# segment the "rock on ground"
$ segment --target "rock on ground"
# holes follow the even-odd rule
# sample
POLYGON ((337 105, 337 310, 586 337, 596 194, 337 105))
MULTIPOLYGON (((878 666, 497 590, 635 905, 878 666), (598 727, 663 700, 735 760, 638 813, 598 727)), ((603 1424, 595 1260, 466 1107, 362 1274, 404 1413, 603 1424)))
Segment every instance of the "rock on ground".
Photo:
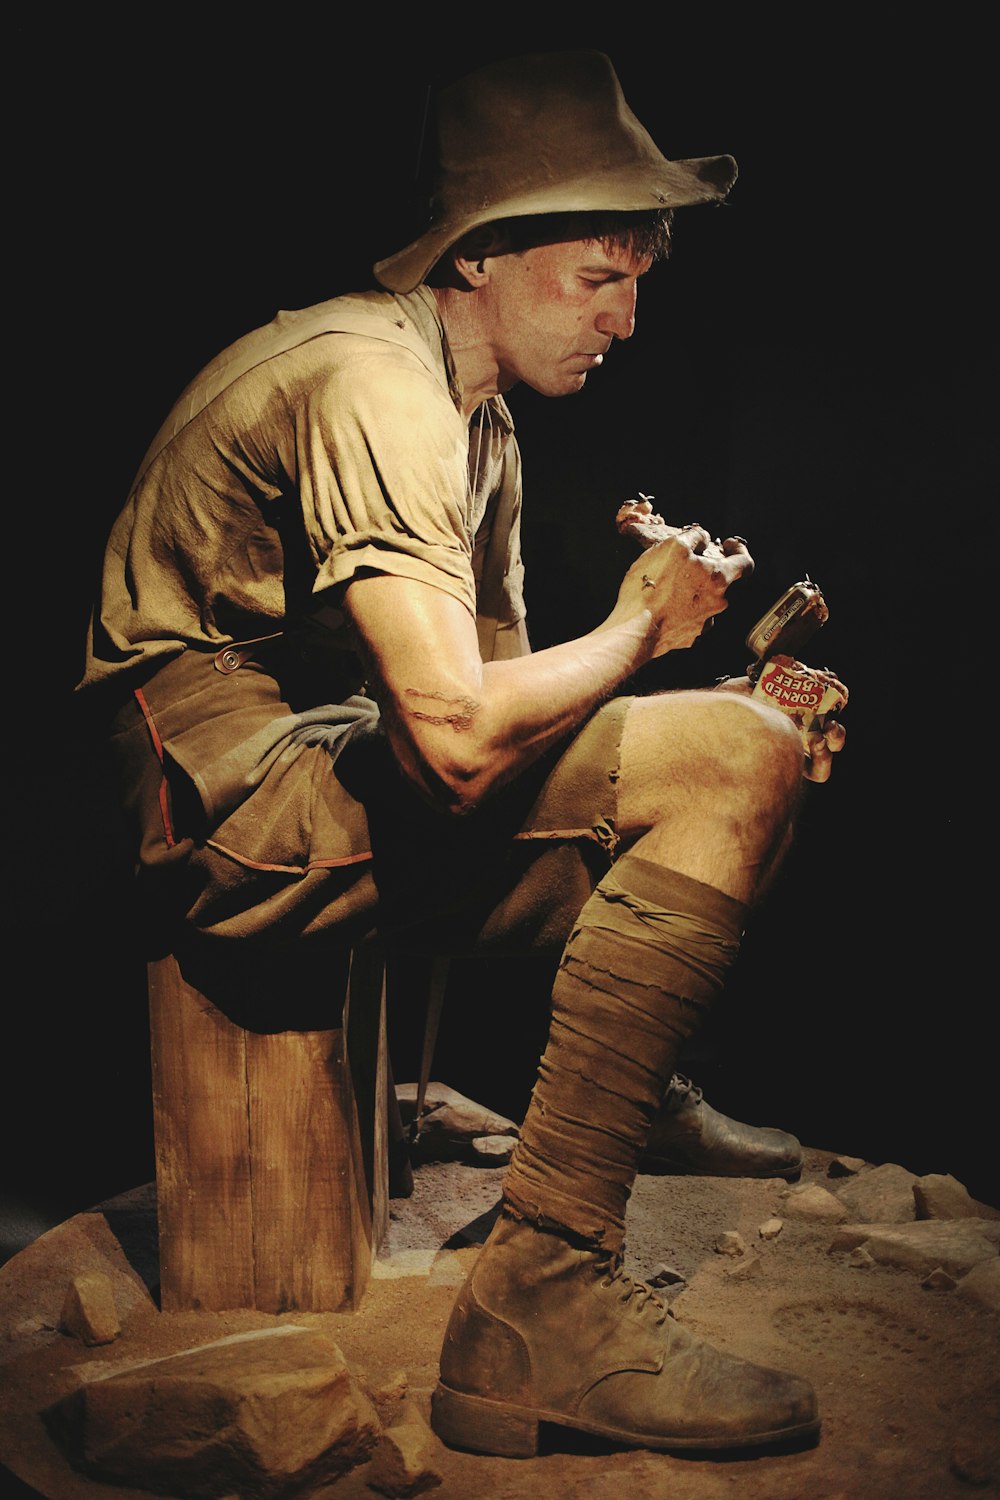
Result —
POLYGON ((143 1362, 86 1379, 44 1413, 47 1424, 74 1467, 92 1478, 209 1500, 237 1494, 244 1500, 283 1495, 308 1481, 331 1480, 368 1459, 381 1432, 377 1414, 352 1377, 340 1349, 326 1334, 299 1328, 286 1327, 238 1335, 160 1359, 143 1362))

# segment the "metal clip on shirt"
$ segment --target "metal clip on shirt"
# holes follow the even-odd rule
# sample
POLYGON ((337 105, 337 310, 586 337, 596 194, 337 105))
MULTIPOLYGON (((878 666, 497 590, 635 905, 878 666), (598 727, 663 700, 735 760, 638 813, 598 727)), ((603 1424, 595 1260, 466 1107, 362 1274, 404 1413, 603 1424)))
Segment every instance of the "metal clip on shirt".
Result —
POLYGON ((276 633, 244 642, 234 642, 222 648, 214 655, 214 668, 223 675, 230 675, 241 667, 254 656, 254 648, 264 642, 279 639, 284 632, 276 633))

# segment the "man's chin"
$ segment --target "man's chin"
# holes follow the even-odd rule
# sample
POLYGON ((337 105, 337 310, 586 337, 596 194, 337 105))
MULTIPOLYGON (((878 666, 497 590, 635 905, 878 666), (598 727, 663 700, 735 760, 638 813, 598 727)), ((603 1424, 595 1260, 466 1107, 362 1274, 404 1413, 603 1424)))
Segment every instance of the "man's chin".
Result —
POLYGON ((588 371, 582 371, 563 376, 556 380, 531 384, 533 388, 539 395, 556 398, 574 394, 582 390, 586 382, 588 371))

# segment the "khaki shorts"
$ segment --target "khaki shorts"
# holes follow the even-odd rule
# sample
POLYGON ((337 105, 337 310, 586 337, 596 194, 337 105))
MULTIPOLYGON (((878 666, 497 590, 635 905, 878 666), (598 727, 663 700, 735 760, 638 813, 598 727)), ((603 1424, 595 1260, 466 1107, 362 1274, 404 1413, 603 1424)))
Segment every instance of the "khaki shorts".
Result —
POLYGON ((307 939, 347 948, 374 927, 406 951, 558 954, 583 903, 615 857, 620 743, 630 698, 615 698, 597 710, 571 739, 553 749, 474 813, 457 819, 428 808, 399 773, 375 711, 335 756, 321 743, 306 745, 219 824, 206 828, 190 780, 171 764, 152 690, 129 700, 116 715, 111 741, 112 756, 138 854, 139 911, 155 947, 174 947, 179 929, 216 944, 289 951, 307 939))

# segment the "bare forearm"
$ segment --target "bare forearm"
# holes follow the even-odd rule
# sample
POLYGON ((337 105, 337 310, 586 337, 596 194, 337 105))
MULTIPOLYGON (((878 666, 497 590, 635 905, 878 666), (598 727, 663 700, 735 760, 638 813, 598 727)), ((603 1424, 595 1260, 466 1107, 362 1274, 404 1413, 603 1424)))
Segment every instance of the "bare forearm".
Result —
POLYGON ((483 666, 481 701, 475 729, 494 777, 504 780, 530 762, 553 742, 570 732, 648 658, 649 614, 637 614, 631 618, 606 626, 579 639, 511 660, 494 661, 483 666))
POLYGON ((641 612, 570 642, 514 658, 485 663, 413 651, 393 690, 381 694, 385 722, 402 769, 427 796, 449 811, 465 813, 521 772, 555 742, 567 736, 649 656, 649 616, 641 612))
POLYGON ((447 688, 422 688, 419 684, 425 676, 415 665, 411 674, 413 685, 386 707, 389 732, 404 770, 424 792, 450 812, 468 812, 523 770, 556 741, 570 734, 647 656, 648 619, 640 616, 580 639, 519 658, 481 665, 477 683, 457 692, 447 688))
POLYGON ((459 602, 446 592, 413 581, 376 575, 353 584, 345 597, 367 657, 388 734, 402 772, 427 796, 447 811, 466 812, 526 767, 554 742, 570 732, 649 656, 656 641, 649 612, 640 600, 631 608, 619 606, 600 628, 579 639, 532 654, 482 663, 473 619, 459 602))

